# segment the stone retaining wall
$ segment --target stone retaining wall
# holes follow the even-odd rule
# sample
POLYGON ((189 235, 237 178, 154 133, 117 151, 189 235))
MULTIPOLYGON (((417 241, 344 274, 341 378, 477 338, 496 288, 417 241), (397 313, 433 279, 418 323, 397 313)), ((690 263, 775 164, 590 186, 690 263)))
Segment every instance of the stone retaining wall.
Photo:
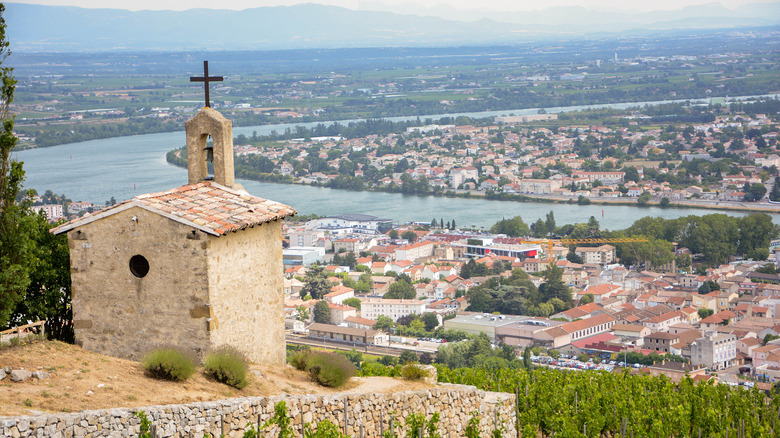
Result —
MULTIPOLYGON (((143 410, 152 422, 155 437, 203 437, 206 432, 215 437, 241 437, 249 422, 256 427, 272 417, 275 403, 285 400, 296 436, 302 436, 301 432, 304 422, 313 428, 319 421, 328 420, 344 429, 345 421, 347 434, 352 437, 380 437, 383 431, 389 431, 392 418, 393 430, 400 436, 406 436, 405 420, 410 414, 423 413, 429 418, 437 411, 440 415, 439 430, 443 438, 462 437, 473 412, 479 412, 481 437, 489 437, 497 421, 505 430, 503 438, 515 437, 515 396, 511 394, 485 392, 469 386, 442 384, 428 390, 385 394, 348 394, 242 398, 180 405, 155 406, 132 409, 124 408, 65 414, 17 417, 0 417, 0 437, 137 437, 140 429, 140 421, 133 413, 143 410)), ((274 426, 260 433, 261 437, 270 436, 274 426)))

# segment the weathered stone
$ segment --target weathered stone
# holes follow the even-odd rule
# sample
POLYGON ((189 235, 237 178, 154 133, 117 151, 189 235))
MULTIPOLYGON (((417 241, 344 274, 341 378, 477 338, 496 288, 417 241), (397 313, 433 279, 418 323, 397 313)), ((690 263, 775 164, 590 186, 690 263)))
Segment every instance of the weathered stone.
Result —
POLYGON ((0 381, 1 381, 6 378, 7 374, 3 369, 0 369, 0 381))
POLYGON ((42 371, 39 370, 32 373, 32 377, 33 377, 40 380, 46 379, 50 377, 50 375, 48 372, 42 371))
POLYGON ((17 382, 24 381, 28 380, 32 375, 31 371, 20 369, 19 370, 15 370, 11 371, 9 376, 11 381, 17 382))

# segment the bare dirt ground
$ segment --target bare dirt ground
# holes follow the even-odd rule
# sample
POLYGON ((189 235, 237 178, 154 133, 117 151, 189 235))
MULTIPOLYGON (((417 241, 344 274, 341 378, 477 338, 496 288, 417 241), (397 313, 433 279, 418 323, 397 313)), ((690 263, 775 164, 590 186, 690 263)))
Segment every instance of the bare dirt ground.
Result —
POLYGON ((29 415, 50 412, 76 412, 85 410, 187 403, 251 396, 270 396, 288 394, 377 393, 396 392, 428 388, 428 384, 383 377, 355 378, 342 388, 333 389, 320 386, 310 381, 307 374, 288 367, 250 366, 251 383, 244 389, 238 390, 207 378, 201 370, 184 382, 172 382, 159 380, 146 376, 139 362, 115 358, 84 350, 76 346, 54 341, 46 341, 0 350, 0 367, 9 366, 33 371, 42 370, 50 373, 51 377, 44 380, 31 379, 25 382, 13 382, 7 377, 0 382, 0 416, 29 415))

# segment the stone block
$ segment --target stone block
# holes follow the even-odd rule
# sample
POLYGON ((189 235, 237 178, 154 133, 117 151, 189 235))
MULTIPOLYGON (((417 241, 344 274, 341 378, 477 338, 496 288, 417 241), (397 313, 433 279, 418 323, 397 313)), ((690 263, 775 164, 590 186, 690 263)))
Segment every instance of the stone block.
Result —
POLYGON ((10 380, 15 382, 19 382, 28 380, 32 375, 31 371, 25 370, 20 369, 18 370, 14 370, 10 372, 10 380))
POLYGON ((39 370, 32 373, 32 377, 33 377, 40 380, 46 379, 50 377, 50 375, 48 372, 42 371, 39 370))

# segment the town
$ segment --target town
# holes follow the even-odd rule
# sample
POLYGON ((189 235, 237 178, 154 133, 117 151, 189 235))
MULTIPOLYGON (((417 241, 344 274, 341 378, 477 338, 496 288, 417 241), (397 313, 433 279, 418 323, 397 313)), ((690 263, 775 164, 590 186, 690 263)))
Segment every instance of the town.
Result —
POLYGON ((538 365, 614 371, 627 366, 636 372, 663 374, 677 382, 684 376, 736 385, 769 385, 780 377, 780 277, 776 273, 780 257, 770 256, 768 261, 737 260, 711 267, 691 268, 690 261, 702 259, 687 248, 676 248, 674 261, 662 266, 637 265, 627 267, 618 262, 616 246, 626 245, 618 239, 590 239, 591 244, 565 245, 565 240, 528 238, 462 231, 436 220, 392 228, 391 219, 355 214, 347 214, 285 224, 285 284, 288 342, 395 356, 411 350, 429 364, 443 345, 475 336, 485 336, 495 345, 510 345, 521 358, 523 348, 532 348, 538 365), (541 294, 549 300, 533 305, 534 294, 541 294), (688 259, 685 268, 675 262, 688 259))
MULTIPOLYGON (((754 110, 777 106, 776 99, 749 103, 735 103, 728 107, 717 105, 702 110, 678 105, 668 108, 679 118, 695 116, 707 122, 665 124, 658 121, 674 119, 668 115, 652 117, 635 111, 621 112, 609 111, 600 125, 573 123, 562 126, 538 126, 543 122, 560 119, 557 114, 499 117, 476 124, 430 124, 418 126, 383 121, 355 123, 344 129, 355 133, 352 138, 328 135, 317 137, 330 129, 323 126, 294 132, 305 137, 285 140, 274 135, 262 137, 241 135, 236 138, 236 166, 239 177, 264 181, 309 184, 352 190, 372 190, 443 196, 481 196, 491 199, 521 200, 531 198, 588 204, 592 202, 695 206, 709 208, 778 211, 778 206, 771 203, 780 200, 780 187, 774 189, 780 155, 777 149, 776 120, 754 110), (364 131, 393 130, 401 132, 360 135, 364 131)), ((184 167, 186 160, 180 149, 168 154, 168 162, 184 167)), ((568 120, 577 117, 578 113, 564 113, 560 118, 568 120)))

